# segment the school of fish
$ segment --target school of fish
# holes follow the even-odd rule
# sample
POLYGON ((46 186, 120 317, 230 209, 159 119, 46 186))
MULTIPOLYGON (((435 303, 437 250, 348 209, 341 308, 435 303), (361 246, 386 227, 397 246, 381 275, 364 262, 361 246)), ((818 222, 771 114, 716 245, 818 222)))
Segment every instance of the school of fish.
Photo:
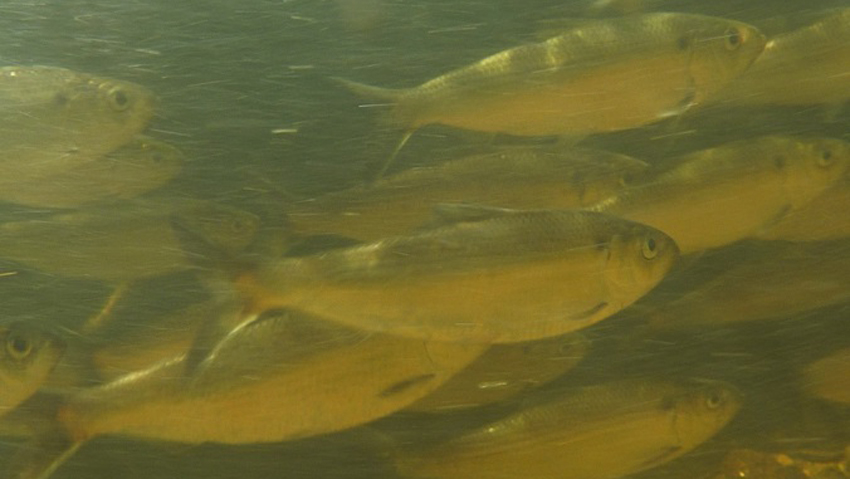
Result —
POLYGON ((839 112, 850 96, 850 8, 827 11, 806 26, 769 36, 742 20, 700 14, 647 11, 662 2, 595 1, 580 21, 568 21, 546 39, 503 50, 409 88, 381 88, 334 76, 334 84, 385 107, 384 123, 399 135, 372 181, 314 196, 268 195, 261 208, 198 198, 177 188, 193 155, 156 136, 157 95, 142 85, 53 66, 0 67, 0 222, 0 281, 35 290, 33 280, 85 285, 97 304, 73 325, 7 315, 0 324, 0 437, 16 449, 0 458, 0 479, 43 479, 62 474, 82 448, 96 456, 100 438, 116 437, 156 444, 288 444, 318 438, 361 442, 392 477, 413 479, 850 478, 850 340, 845 324, 850 299, 850 137, 776 130, 743 135, 721 135, 669 154, 601 148, 607 135, 659 135, 676 144, 700 118, 735 118, 760 108, 778 108, 777 117, 816 107, 839 112), (405 169, 400 153, 414 132, 435 127, 489 133, 492 141, 441 161, 405 169), (786 419, 767 428, 766 413, 786 419), (752 345, 766 338, 776 349, 752 345))

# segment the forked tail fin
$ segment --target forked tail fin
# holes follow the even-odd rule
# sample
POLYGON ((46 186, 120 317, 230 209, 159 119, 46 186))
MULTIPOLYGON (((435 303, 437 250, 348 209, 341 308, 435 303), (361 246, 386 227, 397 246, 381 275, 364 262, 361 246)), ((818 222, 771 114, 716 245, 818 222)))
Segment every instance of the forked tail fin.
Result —
POLYGON ((385 106, 391 108, 391 112, 387 114, 383 120, 386 126, 391 126, 395 128, 404 128, 403 136, 390 155, 373 178, 372 181, 378 181, 392 164, 399 153, 418 127, 411 126, 411 122, 400 113, 399 105, 402 97, 406 90, 402 89, 392 89, 372 86, 337 77, 331 79, 360 97, 376 101, 381 103, 372 106, 385 106))
POLYGON ((383 164, 372 180, 372 181, 376 181, 380 180, 392 164, 397 156, 398 154, 408 141, 415 131, 415 129, 409 129, 404 132, 402 138, 394 149, 391 154, 383 164))
POLYGON ((378 87, 356 82, 339 77, 332 77, 331 79, 353 93, 361 97, 372 100, 384 102, 389 106, 397 103, 404 90, 378 87))

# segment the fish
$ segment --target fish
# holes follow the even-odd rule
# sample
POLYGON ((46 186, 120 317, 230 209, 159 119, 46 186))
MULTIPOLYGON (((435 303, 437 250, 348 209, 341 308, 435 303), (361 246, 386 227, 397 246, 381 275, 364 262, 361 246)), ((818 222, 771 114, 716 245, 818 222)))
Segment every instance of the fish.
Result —
POLYGON ((166 359, 184 354, 190 350, 194 340, 204 323, 222 307, 217 300, 206 300, 181 308, 142 324, 135 324, 120 333, 109 331, 103 334, 100 340, 91 345, 86 353, 87 361, 95 370, 98 377, 104 381, 110 381, 135 371, 145 370, 166 359))
POLYGON ((814 199, 806 206, 790 213, 775 224, 759 232, 755 237, 765 240, 780 240, 798 242, 823 241, 836 240, 850 237, 850 217, 844 213, 850 210, 850 176, 814 199))
POLYGON ((445 205, 442 223, 421 232, 300 257, 266 261, 232 275, 232 286, 243 296, 248 312, 288 306, 353 327, 405 337, 446 341, 497 343, 529 341, 573 332, 597 322, 626 307, 654 287, 662 279, 678 257, 677 246, 668 236, 650 227, 593 212, 574 210, 506 210, 469 205, 458 207, 445 205))
POLYGON ((742 406, 742 396, 734 386, 720 381, 673 382, 647 379, 643 380, 624 380, 570 389, 541 404, 534 404, 440 444, 420 450, 410 450, 398 452, 395 463, 402 476, 438 479, 527 477, 537 479, 604 479, 620 477, 662 464, 684 454, 710 438, 727 424, 742 406))
POLYGON ((797 137, 765 136, 725 144, 686 155, 678 159, 677 165, 644 183, 630 188, 589 208, 652 226, 670 235, 676 242, 683 255, 719 247, 752 237, 780 222, 783 217, 802 208, 845 177, 850 166, 850 143, 837 139, 822 137, 797 137))
POLYGON ((134 198, 163 185, 175 177, 182 168, 185 156, 179 149, 167 143, 147 136, 139 135, 127 144, 101 157, 55 174, 50 174, 33 181, 21 181, 4 186, 0 191, 0 200, 32 207, 61 208, 75 208, 94 203, 134 198))
POLYGON ((589 350, 590 341, 579 333, 571 333, 566 335, 530 342, 494 345, 472 363, 435 391, 409 406, 405 411, 437 413, 464 409, 502 402, 517 396, 528 390, 547 383, 569 371, 580 362, 589 350))
MULTIPOLYGON (((202 443, 245 444, 291 440, 339 431, 388 415, 432 391, 487 349, 486 345, 454 344, 405 339, 347 328, 295 310, 278 310, 247 318, 208 348, 197 345, 203 353, 195 362, 192 352, 166 359, 148 369, 134 372, 101 386, 79 390, 67 396, 57 410, 55 427, 47 430, 57 444, 65 441, 69 447, 51 462, 23 465, 27 472, 14 477, 45 477, 89 439, 106 435, 120 435, 148 440, 202 443)), ((224 314, 239 314, 238 310, 224 307, 224 314)))
POLYGON ((32 396, 45 382, 62 357, 65 349, 65 343, 57 337, 33 325, 22 322, 14 322, 0 326, 0 417, 8 413, 25 400, 32 396))
POLYGON ((840 104, 850 98, 850 90, 847 86, 850 77, 850 8, 839 8, 812 24, 790 32, 777 35, 768 41, 763 52, 748 70, 731 82, 709 102, 730 105, 799 105, 840 104))
POLYGON ((0 256, 36 269, 68 277, 97 280, 115 284, 196 268, 195 258, 188 257, 184 249, 180 233, 175 228, 175 223, 196 233, 223 250, 230 251, 246 246, 253 238, 259 227, 259 219, 251 213, 229 206, 206 201, 175 198, 160 198, 111 204, 34 219, 29 219, 0 223, 0 256))
POLYGON ((434 204, 462 202, 515 209, 559 208, 564 209, 588 206, 614 194, 643 174, 649 168, 646 163, 624 155, 580 148, 511 147, 469 156, 438 165, 410 169, 365 185, 303 201, 291 202, 286 209, 289 226, 296 235, 336 234, 365 241, 408 233, 429 219, 434 204))
POLYGON ((805 366, 802 372, 800 382, 802 389, 811 396, 845 405, 850 404, 850 387, 847 383, 847 375, 850 370, 850 348, 842 348, 827 355, 805 366))
POLYGON ((569 135, 577 136, 635 128, 677 115, 704 101, 734 78, 744 72, 762 51, 766 40, 755 27, 736 21, 706 16, 675 13, 649 13, 643 15, 592 21, 544 41, 511 48, 428 81, 416 87, 404 89, 379 88, 341 79, 336 80, 358 95, 389 104, 391 121, 406 132, 397 152, 414 131, 426 125, 438 124, 482 132, 529 136, 569 135))
POLYGON ((138 84, 50 66, 10 66, 0 68, 0 147, 4 152, 0 165, 0 186, 36 179, 58 173, 96 159, 128 143, 147 126, 153 116, 157 101, 156 96, 148 89, 138 84))
POLYGON ((723 268, 722 272, 689 291, 678 293, 673 297, 648 298, 641 306, 652 327, 658 329, 685 329, 701 326, 786 318, 808 311, 850 300, 850 245, 845 240, 827 243, 798 244, 781 242, 762 244, 749 249, 744 257, 716 255, 707 267, 723 268))

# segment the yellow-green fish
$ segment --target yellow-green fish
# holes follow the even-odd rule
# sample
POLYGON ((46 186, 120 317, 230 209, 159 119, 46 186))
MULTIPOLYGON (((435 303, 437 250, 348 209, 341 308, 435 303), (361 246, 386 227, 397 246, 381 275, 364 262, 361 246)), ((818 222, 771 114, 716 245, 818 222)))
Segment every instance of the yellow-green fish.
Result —
POLYGON ((850 404, 850 386, 847 379, 850 372, 850 348, 843 348, 811 363, 804 368, 800 381, 804 391, 813 396, 842 404, 850 404))
POLYGON ((839 139, 767 136, 730 143, 687 155, 676 166, 644 184, 632 187, 595 205, 591 209, 650 225, 665 232, 675 240, 683 254, 714 248, 757 235, 790 213, 803 207, 842 179, 850 168, 850 144, 839 139))
POLYGON ((184 250, 180 234, 175 228, 175 222, 225 251, 234 252, 246 246, 253 238, 259 226, 259 220, 255 215, 229 206, 197 200, 154 200, 119 203, 41 218, 0 223, 0 256, 37 269, 65 276, 119 282, 160 275, 191 268, 194 263, 184 250))
POLYGON ((777 35, 768 42, 763 53, 745 73, 733 81, 711 101, 718 103, 753 105, 795 105, 840 103, 850 98, 850 72, 850 8, 839 9, 813 24, 788 33, 777 35))
POLYGON ((547 383, 570 370, 586 355, 590 345, 588 340, 578 332, 530 342, 494 345, 472 363, 435 391, 411 405, 405 411, 428 412, 441 412, 458 410, 505 401, 527 390, 547 383))
POLYGON ((583 135, 638 127, 678 114, 704 101, 747 68, 762 51, 766 40, 757 29, 744 23, 720 18, 676 13, 652 13, 629 17, 592 21, 542 42, 512 48, 433 79, 417 87, 393 90, 342 81, 358 94, 392 104, 392 121, 407 131, 407 137, 420 127, 431 124, 440 124, 477 131, 529 136, 548 135, 583 135))
POLYGON ((789 213, 774 225, 762 231, 757 235, 758 239, 796 241, 822 241, 846 238, 850 237, 850 215, 846 214, 850 209, 850 178, 841 181, 814 199, 807 205, 800 209, 789 213))
POLYGON ((133 198, 161 186, 171 180, 182 168, 184 156, 180 150, 170 144, 145 136, 138 136, 127 144, 104 156, 57 173, 47 175, 36 180, 20 181, 0 188, 0 200, 34 207, 73 208, 96 202, 133 198))
POLYGON ((565 391, 560 396, 543 403, 529 407, 424 451, 413 451, 399 455, 396 462, 402 476, 435 479, 502 479, 507 477, 537 479, 603 479, 616 478, 651 468, 685 454, 717 433, 737 412, 741 405, 741 396, 733 386, 719 381, 700 381, 692 384, 653 380, 625 380, 565 391))
POLYGON ((245 297, 250 309, 261 310, 276 307, 292 307, 355 327, 407 337, 439 340, 497 343, 526 341, 569 333, 597 322, 626 307, 654 287, 663 278, 678 256, 676 245, 668 236, 650 227, 598 213, 574 210, 547 210, 519 211, 456 205, 443 210, 454 222, 417 233, 306 256, 265 262, 235 278, 235 286, 245 297))
POLYGON ((136 84, 50 66, 11 66, 0 68, 0 148, 4 152, 0 164, 0 185, 38 178, 60 172, 95 159, 129 142, 146 127, 154 112, 156 97, 146 88, 136 84))
POLYGON ((242 322, 221 339, 196 351, 202 353, 197 359, 192 352, 167 359, 147 369, 131 373, 105 385, 71 392, 59 407, 55 427, 43 432, 53 439, 49 447, 65 443, 68 449, 42 463, 24 464, 25 472, 14 477, 45 477, 87 440, 104 435, 121 435, 154 440, 193 443, 211 442, 237 444, 285 441, 343 430, 391 414, 432 391, 487 349, 486 345, 441 343, 399 338, 346 328, 294 310, 272 312, 242 322))
POLYGON ((745 258, 715 255, 709 264, 699 264, 707 268, 725 268, 722 272, 690 291, 678 294, 674 297, 648 298, 642 306, 648 308, 646 313, 653 328, 671 329, 783 318, 814 309, 850 300, 850 243, 845 242, 800 244, 788 243, 766 244, 758 249, 749 249, 745 258))
POLYGON ((305 235, 333 233, 366 241, 407 233, 428 220, 435 204, 462 202, 517 209, 556 208, 571 208, 588 206, 616 193, 647 169, 647 163, 623 155, 588 149, 567 148, 515 147, 466 157, 435 166, 415 168, 379 180, 372 184, 289 204, 286 214, 294 233, 305 235))
POLYGON ((0 326, 0 416, 4 415, 35 393, 46 380, 61 358, 65 347, 62 341, 36 327, 20 322, 0 326))

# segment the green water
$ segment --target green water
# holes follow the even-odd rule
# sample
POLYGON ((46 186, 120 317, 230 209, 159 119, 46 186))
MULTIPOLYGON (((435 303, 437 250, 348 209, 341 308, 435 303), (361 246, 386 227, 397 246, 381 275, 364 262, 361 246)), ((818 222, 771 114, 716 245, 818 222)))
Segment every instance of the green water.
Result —
MULTIPOLYGON (((12 0, 0 3, 0 51, 4 65, 50 65, 132 81, 148 87, 161 98, 157 114, 147 133, 182 148, 189 158, 182 172, 160 192, 213 200, 259 214, 265 234, 286 224, 278 204, 291 198, 309 198, 362 183, 378 169, 398 139, 398 132, 379 126, 380 107, 371 108, 329 79, 337 76, 389 87, 409 87, 488 55, 532 40, 541 20, 585 15, 588 5, 577 0, 491 0, 478 2, 361 0, 193 1, 46 0, 41 2, 12 0)), ((701 327, 694 330, 643 334, 640 315, 629 311, 585 330, 594 343, 591 355, 558 383, 567 386, 630 377, 706 377, 730 381, 744 392, 744 409, 719 435, 686 457, 639 477, 712 478, 726 450, 745 447, 834 461, 850 439, 850 409, 805 397, 799 386, 798 367, 848 344, 850 303, 841 302, 793 316, 751 323, 701 327)), ((406 442, 439 437, 502 414, 497 408, 436 418, 403 415, 381 419, 368 433, 359 430, 287 443, 233 446, 169 444, 107 437, 91 441, 53 476, 57 479, 92 478, 234 478, 397 478, 374 431, 388 432, 406 442)), ((671 122, 587 138, 581 145, 625 153, 658 165, 679 154, 764 134, 813 134, 850 140, 850 108, 816 107, 761 107, 702 112, 671 122)), ((64 278, 9 262, 0 264, 17 275, 0 278, 1 322, 24 320, 44 324, 54 330, 73 331, 100 308, 112 289, 96 281, 64 278)), ((801 27, 823 9, 848 6, 846 0, 718 0, 710 2, 672 0, 658 6, 658 10, 716 15, 751 23, 769 35, 801 27)), ((136 286, 119 312, 131 329, 208 294, 191 274, 145 280, 136 286)), ((494 140, 487 136, 436 126, 419 130, 396 158, 390 173, 470 152, 494 140)), ((745 242, 694 260, 699 267, 669 278, 653 293, 656 298, 675 298, 755 251, 745 242)), ((42 217, 47 211, 2 205, 2 221, 42 217)), ((9 460, 20 440, 2 439, 2 459, 9 460)), ((850 246, 831 249, 831 254, 850 254, 850 246)), ((497 138, 508 143, 533 141, 497 138)))

